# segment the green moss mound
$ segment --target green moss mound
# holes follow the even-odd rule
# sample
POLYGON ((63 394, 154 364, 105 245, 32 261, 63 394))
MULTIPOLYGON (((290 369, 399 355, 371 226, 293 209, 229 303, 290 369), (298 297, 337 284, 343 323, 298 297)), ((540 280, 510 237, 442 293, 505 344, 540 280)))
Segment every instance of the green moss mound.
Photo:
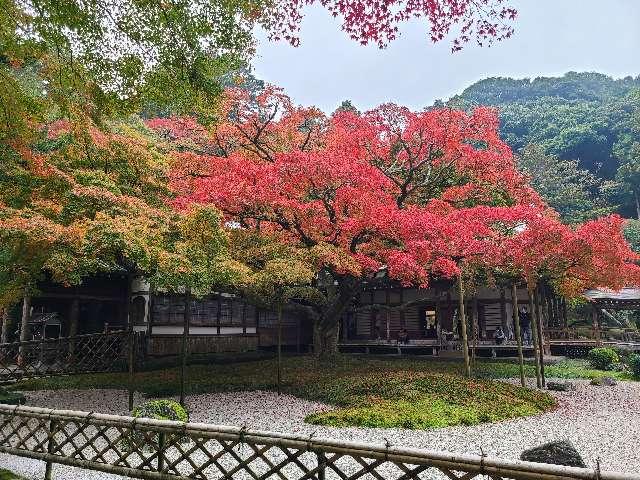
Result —
POLYGON ((185 408, 177 402, 170 400, 153 400, 140 405, 132 411, 132 416, 138 418, 150 418, 158 420, 168 420, 188 422, 189 416, 185 408))
POLYGON ((27 480, 23 477, 19 476, 8 470, 0 468, 0 480, 27 480))
POLYGON ((0 387, 0 404, 19 405, 23 405, 26 401, 26 397, 22 393, 16 392, 10 392, 0 387))
POLYGON ((340 427, 356 426, 361 427, 388 428, 428 429, 460 425, 474 425, 487 422, 495 422, 516 417, 539 414, 554 407, 556 403, 553 397, 543 392, 526 389, 505 383, 486 380, 471 380, 455 375, 406 372, 401 371, 387 376, 373 375, 358 380, 351 378, 348 384, 343 384, 344 397, 340 403, 340 409, 308 415, 306 421, 313 424, 340 427))

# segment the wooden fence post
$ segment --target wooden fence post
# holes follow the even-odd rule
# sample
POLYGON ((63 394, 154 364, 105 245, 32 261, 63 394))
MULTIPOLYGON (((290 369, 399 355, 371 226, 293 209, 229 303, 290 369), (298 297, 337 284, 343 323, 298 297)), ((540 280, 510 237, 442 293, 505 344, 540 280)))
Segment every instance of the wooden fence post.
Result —
POLYGON ((318 480, 325 480, 326 474, 326 457, 324 453, 325 452, 320 451, 316 452, 318 467, 318 477, 317 475, 318 480))
MULTIPOLYGON (((52 454, 54 450, 54 441, 55 431, 56 425, 54 420, 50 420, 49 425, 48 432, 47 453, 52 454)), ((52 462, 49 460, 47 460, 45 470, 45 480, 52 480, 52 462)))
POLYGON ((157 471, 163 474, 164 467, 164 463, 165 459, 164 456, 164 452, 166 440, 166 433, 160 432, 158 436, 158 456, 157 471))
POLYGON ((515 281, 512 284, 512 306, 516 339, 517 343, 518 354, 519 360, 519 365, 521 384, 524 388, 526 385, 524 367, 524 362, 522 340, 518 308, 517 285, 515 281))

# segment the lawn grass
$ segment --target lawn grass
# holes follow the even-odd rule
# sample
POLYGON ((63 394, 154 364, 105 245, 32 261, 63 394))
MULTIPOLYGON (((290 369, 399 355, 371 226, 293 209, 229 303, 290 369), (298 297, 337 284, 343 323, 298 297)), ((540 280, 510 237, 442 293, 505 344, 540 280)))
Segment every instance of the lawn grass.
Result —
MULTIPOLYGON (((283 391, 301 398, 319 401, 335 406, 334 410, 310 415, 307 419, 309 423, 335 426, 394 427, 421 429, 458 425, 470 425, 541 413, 554 407, 556 401, 545 392, 535 391, 492 380, 492 377, 502 378, 517 376, 517 365, 493 362, 479 362, 476 371, 479 378, 467 379, 462 376, 461 362, 408 359, 342 357, 334 365, 319 367, 311 357, 290 357, 283 360, 283 391)), ((273 359, 229 364, 192 365, 188 367, 189 393, 199 393, 260 390, 275 390, 276 364, 273 359)), ((112 388, 126 389, 128 376, 124 373, 67 376, 28 380, 18 383, 14 388, 22 390, 112 388)), ((136 376, 137 390, 150 397, 163 397, 175 395, 179 388, 179 369, 170 369, 140 372, 136 376)), ((573 373, 577 375, 585 373, 576 367, 573 373)))

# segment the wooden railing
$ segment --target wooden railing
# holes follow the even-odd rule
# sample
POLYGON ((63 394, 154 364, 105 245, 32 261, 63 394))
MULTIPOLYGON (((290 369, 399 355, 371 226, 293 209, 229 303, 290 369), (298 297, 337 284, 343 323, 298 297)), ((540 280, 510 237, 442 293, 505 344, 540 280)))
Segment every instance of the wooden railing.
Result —
POLYGON ((250 430, 236 427, 154 420, 72 411, 49 410, 40 408, 0 405, 0 452, 47 462, 45 478, 51 479, 52 464, 59 464, 136 478, 155 480, 196 479, 279 479, 284 480, 435 479, 469 480, 479 478, 526 480, 640 480, 639 474, 605 472, 598 469, 585 469, 499 459, 486 456, 466 455, 398 447, 391 445, 378 445, 250 430))
MULTIPOLYGON (((128 346, 130 341, 136 342, 137 334, 124 331, 119 332, 95 334, 0 344, 0 381, 6 381, 45 376, 70 374, 120 371, 126 369, 128 346)), ((140 348, 141 342, 137 342, 137 348, 140 348)))
POLYGON ((640 343, 640 333, 637 329, 623 328, 610 328, 608 327, 597 329, 590 327, 570 327, 566 328, 551 328, 545 330, 545 337, 551 340, 574 340, 624 342, 633 342, 640 343))

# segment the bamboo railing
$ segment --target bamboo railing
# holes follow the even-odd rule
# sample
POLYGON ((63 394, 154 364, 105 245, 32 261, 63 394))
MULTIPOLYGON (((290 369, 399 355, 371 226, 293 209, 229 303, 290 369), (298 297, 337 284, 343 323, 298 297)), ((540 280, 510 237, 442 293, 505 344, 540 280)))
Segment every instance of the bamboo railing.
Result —
POLYGON ((148 480, 225 479, 337 480, 378 479, 436 479, 469 480, 478 478, 530 480, 640 480, 640 474, 602 472, 597 469, 585 469, 499 459, 486 456, 464 455, 383 445, 379 445, 249 430, 237 427, 167 421, 70 411, 0 405, 0 452, 47 462, 47 478, 51 477, 51 464, 58 464, 148 480))
POLYGON ((50 339, 46 339, 0 344, 0 382, 36 377, 80 373, 89 373, 122 371, 127 361, 126 353, 130 341, 139 346, 140 342, 136 342, 136 335, 126 331, 83 335, 50 339))

